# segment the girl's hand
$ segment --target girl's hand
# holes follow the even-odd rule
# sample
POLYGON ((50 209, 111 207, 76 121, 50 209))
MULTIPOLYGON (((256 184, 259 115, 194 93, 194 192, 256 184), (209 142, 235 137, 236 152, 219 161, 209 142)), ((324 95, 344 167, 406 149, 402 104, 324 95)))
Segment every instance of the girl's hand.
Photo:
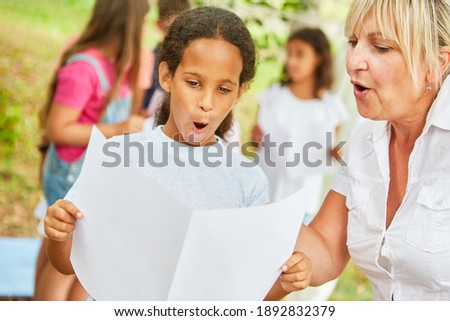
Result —
POLYGON ((125 121, 121 123, 122 125, 122 133, 134 133, 139 132, 143 130, 144 126, 145 117, 144 117, 140 115, 133 114, 125 121))
POLYGON ((48 208, 47 214, 44 220, 45 232, 49 239, 58 242, 64 242, 69 240, 75 228, 75 223, 77 219, 81 219, 84 217, 80 210, 72 203, 66 200, 57 200, 53 205, 48 208))
POLYGON ((311 263, 310 259, 301 252, 294 252, 292 256, 286 262, 281 268, 283 272, 281 274, 279 279, 281 287, 288 293, 304 289, 310 285, 312 276, 312 270, 311 263))

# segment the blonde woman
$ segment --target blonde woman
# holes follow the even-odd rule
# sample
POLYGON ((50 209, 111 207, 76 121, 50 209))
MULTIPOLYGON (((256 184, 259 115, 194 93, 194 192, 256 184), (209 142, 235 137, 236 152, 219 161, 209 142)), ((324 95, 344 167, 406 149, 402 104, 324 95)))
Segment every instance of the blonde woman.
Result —
MULTIPOLYGON (((319 212, 309 226, 303 226, 298 239, 297 250, 305 253, 312 261, 312 285, 319 285, 340 275, 350 257, 367 276, 373 286, 373 300, 450 300, 450 149, 448 143, 450 136, 450 79, 449 75, 450 55, 450 3, 446 0, 357 0, 351 6, 346 24, 346 34, 348 38, 347 68, 354 90, 358 111, 367 120, 355 129, 349 141, 346 158, 347 166, 343 167, 319 212)), ((276 298, 287 294, 279 285, 276 298)))

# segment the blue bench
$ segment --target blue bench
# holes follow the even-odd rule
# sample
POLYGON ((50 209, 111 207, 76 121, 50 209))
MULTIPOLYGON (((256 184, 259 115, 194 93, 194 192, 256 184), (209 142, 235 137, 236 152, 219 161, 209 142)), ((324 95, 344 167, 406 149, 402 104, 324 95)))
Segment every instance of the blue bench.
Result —
POLYGON ((34 289, 35 272, 37 256, 41 245, 41 239, 37 238, 1 237, 0 237, 0 299, 5 300, 23 299, 28 300, 33 297, 34 289))

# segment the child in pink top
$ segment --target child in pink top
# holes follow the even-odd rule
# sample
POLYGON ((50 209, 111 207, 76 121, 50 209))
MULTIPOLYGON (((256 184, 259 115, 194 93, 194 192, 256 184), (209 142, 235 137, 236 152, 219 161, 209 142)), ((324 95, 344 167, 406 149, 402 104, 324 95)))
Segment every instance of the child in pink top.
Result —
MULTIPOLYGON (((50 144, 45 156, 42 173, 42 183, 45 197, 50 205, 58 199, 63 198, 79 174, 89 137, 94 123, 108 137, 125 133, 142 131, 144 121, 143 117, 131 114, 133 104, 132 100, 141 97, 138 81, 141 58, 141 39, 146 15, 149 9, 147 0, 124 1, 120 0, 96 0, 92 16, 85 29, 81 34, 63 53, 59 65, 51 83, 47 102, 40 113, 40 124, 46 138, 50 144)), ((45 261, 38 266, 35 295, 35 300, 53 300, 86 299, 86 294, 75 278, 65 276, 56 271, 49 262, 45 261)))
MULTIPOLYGON (((61 67, 58 74, 57 87, 55 92, 53 102, 80 111, 78 122, 82 124, 95 124, 103 117, 103 123, 115 123, 123 121, 127 119, 130 113, 130 91, 127 74, 125 75, 119 89, 118 96, 115 101, 120 100, 126 100, 125 106, 118 110, 111 111, 111 106, 104 110, 109 84, 113 83, 116 77, 116 68, 114 62, 105 58, 100 50, 96 48, 90 48, 83 52, 69 59, 69 63, 61 67)), ((56 144, 56 152, 59 157, 67 162, 74 162, 84 153, 86 146, 78 146, 62 145, 56 144)), ((139 79, 138 87, 144 89, 145 85, 149 86, 149 81, 145 84, 139 79)))

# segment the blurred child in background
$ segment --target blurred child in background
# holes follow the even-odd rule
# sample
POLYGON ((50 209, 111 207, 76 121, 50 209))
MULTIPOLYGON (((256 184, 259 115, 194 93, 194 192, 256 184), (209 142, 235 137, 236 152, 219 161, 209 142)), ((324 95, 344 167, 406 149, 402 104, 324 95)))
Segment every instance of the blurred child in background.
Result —
MULTIPOLYGON (((151 78, 151 86, 146 91, 144 96, 142 108, 144 113, 149 116, 153 117, 161 103, 164 95, 159 83, 158 67, 159 63, 158 60, 161 44, 159 41, 153 51, 153 60, 155 61, 151 74, 147 75, 151 78)), ((188 0, 158 0, 158 8, 159 16, 156 22, 156 26, 163 37, 167 34, 167 30, 176 17, 183 12, 190 9, 190 4, 188 0)))
MULTIPOLYGON (((91 17, 84 31, 68 44, 68 48, 64 51, 57 69, 50 84, 48 99, 40 114, 40 123, 45 139, 48 143, 42 170, 42 183, 45 197, 49 204, 53 204, 56 200, 64 197, 78 176, 81 168, 86 147, 94 124, 108 137, 125 133, 137 132, 143 129, 144 117, 132 114, 133 101, 140 100, 138 80, 141 61, 141 41, 145 20, 149 7, 147 0, 124 1, 120 0, 97 0, 91 17)), ((87 294, 74 276, 63 275, 52 266, 45 255, 45 251, 41 250, 38 260, 36 276, 35 300, 86 300, 87 294)), ((47 247, 45 239, 41 248, 47 247)))
MULTIPOLYGON (((334 139, 339 125, 347 118, 347 112, 340 98, 330 92, 333 82, 332 59, 328 39, 320 29, 310 28, 303 28, 292 33, 288 39, 287 46, 287 60, 284 67, 281 82, 272 86, 261 94, 258 100, 260 107, 257 124, 252 130, 252 140, 258 143, 271 141, 277 144, 270 148, 261 147, 258 152, 261 166, 267 175, 269 182, 269 193, 271 201, 277 201, 290 195, 302 188, 306 189, 309 193, 307 210, 304 223, 307 224, 318 211, 321 201, 324 177, 330 169, 324 168, 326 160, 323 156, 330 156, 327 150, 327 133, 334 139), (295 152, 299 155, 300 163, 294 166, 287 165, 295 162, 295 152), (287 142, 293 144, 282 151, 280 146, 287 142), (308 150, 303 147, 311 143, 315 144, 308 150), (317 161, 323 161, 322 166, 314 167, 317 161), (311 161, 311 167, 304 163, 311 161), (319 149, 324 153, 315 153, 319 149)), ((290 298, 302 300, 326 300, 334 289, 335 280, 319 288, 311 288, 292 294, 290 298)))

